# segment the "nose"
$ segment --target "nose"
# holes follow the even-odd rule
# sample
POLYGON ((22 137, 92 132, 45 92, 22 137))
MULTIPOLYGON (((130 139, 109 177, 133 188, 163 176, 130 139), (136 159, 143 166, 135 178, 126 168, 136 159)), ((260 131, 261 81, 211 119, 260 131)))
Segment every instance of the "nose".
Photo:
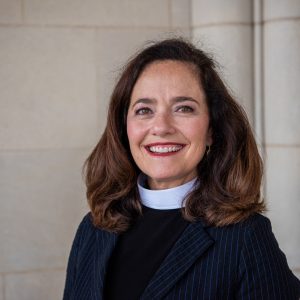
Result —
POLYGON ((157 114, 153 119, 153 120, 150 132, 154 135, 157 136, 164 136, 175 133, 176 130, 175 129, 173 125, 172 119, 170 115, 166 113, 161 113, 163 114, 157 114))

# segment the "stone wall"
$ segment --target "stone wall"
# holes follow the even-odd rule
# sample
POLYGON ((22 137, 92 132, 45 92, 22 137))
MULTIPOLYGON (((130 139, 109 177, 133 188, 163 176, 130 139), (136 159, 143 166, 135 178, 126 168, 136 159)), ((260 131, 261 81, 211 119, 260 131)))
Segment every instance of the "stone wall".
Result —
POLYGON ((233 93, 244 107, 252 124, 265 164, 265 175, 263 193, 268 205, 267 216, 271 219, 274 232, 281 248, 287 256, 289 265, 300 279, 300 204, 299 200, 300 190, 300 88, 299 80, 300 76, 300 2, 296 0, 255 0, 251 1, 229 0, 192 0, 191 5, 192 16, 191 29, 194 42, 201 44, 213 52, 220 63, 220 69, 225 79, 229 84, 233 93))
POLYGON ((300 2, 296 0, 282 1, 265 0, 263 8, 263 33, 264 37, 263 44, 264 70, 264 111, 265 133, 266 167, 266 197, 269 203, 269 216, 273 223, 273 228, 282 248, 287 255, 289 263, 296 274, 300 277, 300 177, 300 86, 299 82, 300 74, 300 2))
POLYGON ((79 222, 88 209, 85 198, 84 185, 81 176, 81 168, 84 160, 100 136, 105 123, 107 106, 111 89, 122 65, 146 41, 170 36, 175 34, 190 37, 189 18, 190 10, 189 1, 175 0, 155 0, 151 1, 131 0, 85 0, 58 0, 0 0, 0 200, 0 300, 46 300, 61 299, 64 285, 66 264, 72 240, 79 222))

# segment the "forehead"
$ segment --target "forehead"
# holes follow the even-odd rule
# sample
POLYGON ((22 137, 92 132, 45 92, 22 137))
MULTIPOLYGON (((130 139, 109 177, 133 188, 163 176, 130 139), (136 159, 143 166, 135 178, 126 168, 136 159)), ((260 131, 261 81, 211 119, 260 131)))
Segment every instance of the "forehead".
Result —
POLYGON ((134 86, 132 93, 132 97, 143 92, 148 93, 175 93, 196 93, 202 92, 202 86, 201 88, 200 78, 196 68, 193 64, 179 61, 169 60, 164 61, 156 61, 148 65, 143 71, 138 78, 134 86))
POLYGON ((141 73, 138 78, 138 80, 143 77, 145 77, 164 74, 176 74, 180 73, 182 77, 183 76, 189 76, 194 78, 197 79, 199 78, 197 70, 197 67, 193 64, 189 62, 186 62, 174 60, 159 60, 153 62, 146 66, 144 70, 141 73))

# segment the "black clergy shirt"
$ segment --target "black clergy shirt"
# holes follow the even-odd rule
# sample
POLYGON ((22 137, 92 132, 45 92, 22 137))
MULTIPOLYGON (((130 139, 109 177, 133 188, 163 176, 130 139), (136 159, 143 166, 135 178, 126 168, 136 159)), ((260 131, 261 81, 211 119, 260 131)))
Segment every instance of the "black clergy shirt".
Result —
POLYGON ((132 300, 139 299, 154 273, 158 270, 159 266, 188 224, 182 217, 180 209, 172 209, 164 210, 154 209, 143 206, 143 214, 134 225, 127 231, 120 235, 113 253, 110 259, 105 280, 104 300, 132 300))

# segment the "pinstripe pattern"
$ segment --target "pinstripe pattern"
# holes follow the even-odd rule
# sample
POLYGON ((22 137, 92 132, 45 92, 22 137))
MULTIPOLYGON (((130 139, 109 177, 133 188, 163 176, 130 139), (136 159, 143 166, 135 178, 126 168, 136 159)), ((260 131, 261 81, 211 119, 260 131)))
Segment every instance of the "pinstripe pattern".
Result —
MULTIPOLYGON (((201 300, 205 299, 236 299, 249 300, 253 299, 274 300, 297 300, 300 296, 300 282, 289 270, 285 256, 280 250, 271 229, 271 225, 268 219, 257 214, 245 222, 220 228, 204 226, 201 222, 190 224, 183 233, 150 281, 140 299, 144 300, 167 299, 201 300)), ((97 229, 91 224, 89 215, 86 215, 79 227, 71 251, 67 272, 64 300, 98 300, 103 299, 103 289, 106 270, 108 261, 117 240, 117 235, 97 229)))

